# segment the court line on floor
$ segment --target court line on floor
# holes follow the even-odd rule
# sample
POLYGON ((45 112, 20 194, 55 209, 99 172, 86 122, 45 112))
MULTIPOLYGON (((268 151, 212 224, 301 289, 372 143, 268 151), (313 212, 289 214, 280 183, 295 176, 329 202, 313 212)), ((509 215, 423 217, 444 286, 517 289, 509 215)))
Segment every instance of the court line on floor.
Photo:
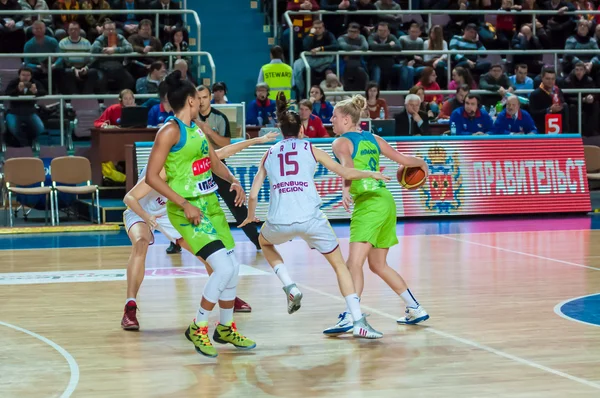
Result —
POLYGON ((561 307, 568 303, 576 300, 593 296, 597 296, 600 295, 599 293, 595 293, 572 298, 570 298, 559 303, 554 307, 554 312, 559 316, 567 320, 576 322, 590 326, 600 327, 600 325, 584 321, 579 320, 575 318, 569 316, 562 312, 561 307))
POLYGON ((75 390, 79 382, 80 374, 78 364, 71 354, 59 345, 45 337, 23 328, 4 322, 0 321, 0 326, 4 326, 29 335, 39 340, 48 345, 58 352, 68 363, 70 370, 70 378, 67 387, 60 396, 62 398, 67 398, 71 396, 75 390))
MULTIPOLYGON (((507 353, 474 341, 459 337, 432 327, 422 327, 423 330, 472 347, 519 363, 554 375, 562 377, 567 379, 596 389, 600 389, 600 384, 548 367, 526 359, 507 353)), ((304 284, 296 283, 300 288, 311 291, 344 303, 346 302, 342 297, 328 293, 304 284)), ((361 308, 390 319, 396 320, 397 317, 385 312, 361 304, 361 308)))
POLYGON ((504 248, 492 245, 476 242, 471 241, 451 236, 443 235, 433 235, 445 239, 479 246, 498 250, 530 257, 563 264, 573 266, 589 269, 600 271, 600 268, 585 265, 567 261, 538 255, 504 248))

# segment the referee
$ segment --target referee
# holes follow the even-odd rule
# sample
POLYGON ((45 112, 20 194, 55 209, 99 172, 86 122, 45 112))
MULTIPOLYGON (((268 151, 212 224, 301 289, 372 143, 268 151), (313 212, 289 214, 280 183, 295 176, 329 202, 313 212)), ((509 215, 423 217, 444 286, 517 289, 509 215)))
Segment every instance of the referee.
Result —
MULTIPOLYGON (((216 149, 229 145, 231 140, 231 135, 229 122, 226 116, 218 110, 211 107, 211 90, 207 87, 203 85, 198 87, 198 94, 200 101, 199 126, 216 149)), ((213 178, 218 186, 218 192, 230 210, 239 225, 246 219, 248 212, 246 206, 236 207, 234 203, 235 196, 235 192, 230 192, 231 185, 227 181, 223 180, 213 173, 213 178)), ((261 249, 258 239, 259 235, 257 229, 256 224, 252 223, 242 227, 244 232, 256 247, 258 251, 261 249)))

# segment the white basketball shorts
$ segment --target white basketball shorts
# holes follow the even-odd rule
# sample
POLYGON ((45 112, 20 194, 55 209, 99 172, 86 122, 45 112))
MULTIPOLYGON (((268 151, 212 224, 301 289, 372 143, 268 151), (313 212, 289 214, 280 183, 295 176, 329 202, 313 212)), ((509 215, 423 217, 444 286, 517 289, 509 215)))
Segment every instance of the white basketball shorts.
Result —
POLYGON ((266 221, 261 229, 261 233, 266 240, 275 245, 284 243, 298 237, 306 241, 310 248, 318 251, 323 254, 328 254, 334 251, 339 245, 337 238, 326 216, 322 215, 321 217, 311 219, 302 223, 286 224, 272 224, 266 221))
MULTIPOLYGON (((159 230, 171 241, 174 242, 182 237, 177 230, 172 226, 166 214, 163 216, 157 217, 156 220, 160 228, 159 230)), ((128 233, 131 227, 137 223, 146 223, 141 217, 131 210, 127 209, 123 214, 125 227, 128 233)), ((154 231, 151 231, 152 235, 152 240, 149 244, 154 244, 154 231)))

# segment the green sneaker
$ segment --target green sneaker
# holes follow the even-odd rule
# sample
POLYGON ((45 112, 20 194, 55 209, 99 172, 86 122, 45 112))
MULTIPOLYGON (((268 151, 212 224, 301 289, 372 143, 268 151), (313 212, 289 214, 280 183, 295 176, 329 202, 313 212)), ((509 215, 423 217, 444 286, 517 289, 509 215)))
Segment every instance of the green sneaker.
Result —
POLYGON ((236 326, 233 321, 230 326, 221 324, 218 324, 213 335, 213 339, 217 342, 221 344, 225 344, 230 343, 236 347, 236 348, 248 350, 256 347, 256 343, 254 341, 247 338, 238 332, 236 326))
POLYGON ((184 333, 187 339, 193 343, 197 352, 205 356, 210 357, 217 357, 217 351, 213 346, 208 335, 208 326, 199 326, 192 322, 188 328, 184 333))

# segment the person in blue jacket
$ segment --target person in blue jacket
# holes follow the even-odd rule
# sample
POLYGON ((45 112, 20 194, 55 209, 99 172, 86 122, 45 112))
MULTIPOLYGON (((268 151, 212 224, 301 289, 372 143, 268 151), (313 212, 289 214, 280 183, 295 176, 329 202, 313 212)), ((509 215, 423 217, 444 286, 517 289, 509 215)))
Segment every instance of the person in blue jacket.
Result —
POLYGON ((481 135, 492 134, 493 128, 493 122, 490 116, 485 110, 481 109, 481 105, 479 96, 475 94, 468 94, 466 98, 463 106, 456 109, 452 112, 450 119, 450 130, 455 131, 454 135, 481 135))
POLYGON ((310 92, 310 99, 313 104, 312 114, 319 116, 324 124, 331 124, 331 118, 333 115, 334 108, 331 103, 327 101, 323 90, 319 85, 312 85, 310 92))
POLYGON ((494 124, 493 134, 537 134, 538 132, 531 116, 527 111, 520 109, 520 102, 517 96, 512 96, 507 99, 506 109, 505 109, 499 113, 494 124))
POLYGON ((269 94, 269 86, 264 82, 256 85, 256 89, 255 93, 256 99, 249 104, 246 114, 246 125, 261 126, 266 126, 275 125, 276 121, 276 103, 268 98, 269 94))
POLYGON ((164 81, 160 83, 158 88, 159 92, 160 103, 152 106, 148 114, 148 120, 147 127, 159 127, 163 125, 167 117, 174 115, 170 107, 166 98, 167 92, 167 86, 164 81))

